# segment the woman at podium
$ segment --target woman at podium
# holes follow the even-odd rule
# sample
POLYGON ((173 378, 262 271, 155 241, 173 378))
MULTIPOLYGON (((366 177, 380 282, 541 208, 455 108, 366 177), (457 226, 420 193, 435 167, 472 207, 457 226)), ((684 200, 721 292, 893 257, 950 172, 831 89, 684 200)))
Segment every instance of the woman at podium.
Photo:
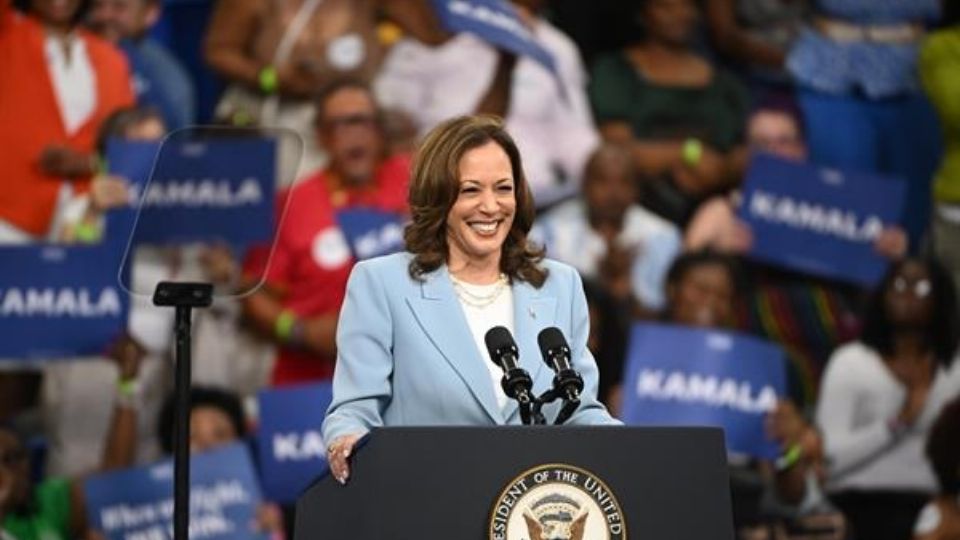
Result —
MULTIPOLYGON (((358 438, 378 426, 477 425, 520 424, 517 401, 509 400, 501 386, 502 370, 490 360, 483 336, 495 326, 506 327, 515 338, 521 367, 531 374, 535 394, 550 387, 554 373, 542 360, 536 337, 545 328, 556 327, 568 338, 572 367, 582 375, 584 383, 580 406, 568 421, 573 424, 618 424, 597 399, 597 367, 586 347, 590 318, 580 278, 573 268, 544 258, 543 251, 528 243, 527 236, 534 218, 534 204, 516 145, 498 118, 487 116, 467 116, 445 121, 428 134, 414 163, 408 200, 412 218, 404 233, 406 252, 363 261, 352 270, 338 324, 337 341, 338 355, 333 382, 333 399, 322 428, 332 473, 342 484, 348 478, 348 459, 358 438)), ((543 407, 546 417, 557 416, 558 403, 543 407)))

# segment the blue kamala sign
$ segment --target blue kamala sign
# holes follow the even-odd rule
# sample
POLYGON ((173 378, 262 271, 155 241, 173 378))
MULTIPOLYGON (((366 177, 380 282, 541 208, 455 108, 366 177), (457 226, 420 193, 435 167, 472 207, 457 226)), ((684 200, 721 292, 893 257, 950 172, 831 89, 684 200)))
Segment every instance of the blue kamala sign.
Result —
POLYGON ((330 383, 285 387, 260 391, 258 396, 260 417, 258 444, 262 475, 262 482, 266 496, 271 500, 283 503, 293 503, 311 482, 326 470, 325 449, 320 430, 327 409, 332 399, 332 387, 330 383))
POLYGON ((712 331, 670 325, 636 324, 631 333, 624 387, 623 422, 632 425, 690 425, 723 427, 728 451, 764 458, 774 458, 780 453, 777 444, 765 436, 764 419, 785 392, 785 366, 783 352, 775 345, 760 339, 728 332, 712 331))
POLYGON ((754 243, 749 255, 755 259, 805 273, 871 286, 880 281, 888 262, 874 250, 873 243, 884 228, 897 223, 901 217, 904 186, 901 181, 863 173, 822 168, 766 156, 758 156, 753 160, 746 179, 740 217, 752 228, 754 243))
MULTIPOLYGON (((264 540, 267 536, 256 531, 256 511, 261 502, 260 493, 249 452, 245 445, 239 443, 191 457, 190 522, 189 536, 191 540, 264 540)), ((172 540, 173 500, 173 465, 170 459, 154 465, 104 474, 89 478, 84 486, 90 525, 110 540, 172 540)))
POLYGON ((118 285, 118 271, 123 252, 114 242, 94 246, 73 246, 69 247, 46 245, 0 246, 0 326, 3 336, 0 340, 0 358, 50 360, 67 357, 103 354, 111 341, 117 338, 126 326, 129 312, 129 297, 118 285))
POLYGON ((199 140, 169 139, 164 144, 129 141, 111 141, 108 148, 107 160, 111 173, 128 178, 133 186, 135 205, 140 204, 134 232, 134 244, 181 244, 197 242, 212 243, 223 242, 241 249, 252 244, 270 242, 274 223, 275 164, 276 142, 269 139, 223 137, 199 140))

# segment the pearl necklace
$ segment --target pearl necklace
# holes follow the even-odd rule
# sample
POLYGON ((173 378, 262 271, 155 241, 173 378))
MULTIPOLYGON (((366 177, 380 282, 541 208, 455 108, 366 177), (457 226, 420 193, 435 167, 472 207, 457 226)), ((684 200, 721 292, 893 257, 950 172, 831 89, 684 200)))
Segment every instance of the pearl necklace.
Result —
POLYGON ((508 280, 505 274, 501 273, 498 277, 492 290, 487 294, 478 294, 468 289, 468 284, 459 280, 451 274, 451 280, 455 291, 459 299, 466 304, 476 308, 484 308, 490 305, 496 301, 502 293, 508 283, 508 280))

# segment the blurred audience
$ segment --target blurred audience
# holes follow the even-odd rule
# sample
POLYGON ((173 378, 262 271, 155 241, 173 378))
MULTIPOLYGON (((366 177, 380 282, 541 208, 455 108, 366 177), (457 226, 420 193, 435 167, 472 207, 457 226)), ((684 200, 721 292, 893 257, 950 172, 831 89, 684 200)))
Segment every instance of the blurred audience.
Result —
POLYGON ((5 188, 0 193, 0 243, 26 243, 56 237, 59 212, 73 194, 86 192, 97 164, 94 158, 94 143, 101 124, 110 113, 133 102, 128 68, 123 56, 108 43, 77 26, 83 16, 81 0, 26 0, 16 6, 24 13, 15 12, 9 0, 0 0, 0 64, 4 72, 0 80, 0 166, 5 176, 5 188))
POLYGON ((919 64, 922 81, 928 96, 939 114, 941 131, 945 149, 944 157, 936 174, 933 186, 934 204, 931 227, 933 251, 952 274, 955 286, 960 287, 960 102, 956 99, 960 92, 960 4, 954 0, 943 0, 944 15, 943 20, 944 27, 929 36, 922 47, 919 64))
MULTIPOLYGON (((780 445, 784 456, 775 462, 760 461, 733 455, 729 457, 734 519, 740 538, 774 538, 772 531, 781 530, 788 524, 797 531, 808 535, 817 527, 823 528, 822 535, 813 538, 840 538, 835 532, 842 529, 842 522, 825 503, 818 486, 822 456, 819 437, 789 398, 784 398, 766 418, 767 434, 780 445)), ((728 256, 709 251, 686 252, 676 259, 667 276, 667 304, 662 320, 669 323, 700 328, 732 329, 735 319, 736 303, 743 286, 739 266, 728 256)))
POLYGON ((820 165, 842 167, 897 176, 907 181, 906 205, 911 211, 904 213, 904 223, 912 246, 918 249, 930 215, 930 184, 941 150, 935 114, 921 91, 917 74, 917 52, 927 23, 935 21, 939 13, 939 0, 815 0, 810 24, 797 40, 788 55, 787 67, 799 87, 799 99, 806 119, 807 135, 812 161, 820 165))
MULTIPOLYGON (((741 328, 779 343, 785 350, 790 361, 789 380, 793 399, 806 409, 814 403, 821 371, 829 356, 838 345, 855 338, 860 327, 859 309, 864 293, 856 286, 810 276, 753 262, 746 267, 750 277, 739 317, 741 328)), ((761 102, 750 116, 747 125, 747 140, 750 153, 767 153, 787 160, 804 161, 808 155, 800 112, 790 99, 772 97, 761 102)), ((730 254, 746 254, 752 246, 752 234, 748 226, 736 216, 740 193, 734 192, 728 196, 713 197, 700 206, 685 232, 684 244, 687 249, 695 250, 707 247, 730 254)), ((873 245, 877 251, 893 261, 906 254, 906 235, 898 226, 890 226, 882 232, 873 245)))
POLYGON ((938 488, 937 495, 920 512, 914 532, 914 540, 960 540, 960 396, 944 406, 930 430, 926 444, 926 454, 937 480, 938 488))
POLYGON ((381 55, 375 27, 376 0, 217 0, 205 38, 204 55, 209 66, 229 83, 217 108, 216 117, 235 125, 249 125, 293 130, 303 141, 302 146, 285 140, 281 146, 280 170, 283 181, 288 182, 323 165, 326 158, 316 138, 313 95, 333 79, 349 75, 369 81, 378 65, 381 55))
POLYGON ((593 154, 587 164, 582 197, 562 204, 538 218, 533 237, 544 244, 551 257, 574 266, 585 279, 594 280, 605 288, 607 293, 618 301, 632 304, 634 313, 651 315, 664 307, 664 280, 667 270, 680 249, 680 236, 676 227, 636 203, 635 167, 628 149, 613 145, 604 145, 593 154))
POLYGON ((642 39, 620 51, 602 56, 594 64, 590 86, 590 97, 601 133, 606 140, 630 145, 638 169, 644 177, 641 202, 680 226, 685 225, 698 201, 708 195, 726 190, 738 184, 743 168, 743 124, 748 105, 746 91, 733 76, 715 67, 692 48, 694 32, 700 14, 695 0, 643 0, 638 12, 644 30, 642 39))
POLYGON ((934 419, 946 403, 960 393, 960 365, 954 362, 960 333, 956 295, 950 277, 935 260, 908 259, 895 265, 877 288, 866 310, 864 329, 859 341, 840 347, 832 356, 823 377, 816 417, 823 439, 829 474, 827 486, 831 499, 849 518, 855 537, 879 540, 909 538, 918 513, 937 488, 934 473, 923 457, 923 445, 934 419))
POLYGON ((93 0, 86 20, 90 28, 101 37, 116 44, 124 53, 132 70, 133 86, 139 105, 152 106, 161 112, 164 123, 171 131, 190 126, 195 122, 196 116, 195 92, 192 81, 185 67, 159 42, 147 35, 160 18, 162 10, 161 0, 93 0))
MULTIPOLYGON (((114 405, 114 396, 109 390, 116 382, 116 366, 101 356, 59 359, 44 364, 40 401, 41 418, 47 438, 47 471, 56 476, 74 476, 94 469, 104 453, 104 433, 110 424, 110 412, 114 405)), ((168 364, 166 360, 173 332, 173 311, 153 306, 146 294, 131 295, 131 306, 127 331, 131 340, 147 359, 141 366, 138 361, 135 375, 123 387, 131 393, 125 405, 138 408, 136 436, 142 439, 138 459, 146 462, 159 455, 151 427, 168 384, 168 364)), ((67 242, 93 244, 113 235, 121 236, 118 245, 124 244, 129 231, 106 229, 105 211, 130 204, 129 180, 100 171, 92 180, 90 194, 74 198, 65 214, 63 240, 67 242)), ((167 131, 158 110, 147 107, 132 106, 119 109, 105 120, 97 137, 97 147, 100 157, 104 157, 108 140, 159 141, 167 131)), ((175 262, 176 249, 141 249, 131 255, 131 281, 125 285, 133 291, 147 291, 158 281, 178 279, 175 262)))
MULTIPOLYGON (((265 286, 243 299, 245 315, 253 326, 280 346, 271 382, 279 384, 331 379, 336 358, 335 339, 337 321, 348 277, 355 261, 351 249, 337 223, 337 210, 359 206, 406 214, 407 183, 409 172, 409 157, 404 155, 385 156, 385 146, 379 109, 372 93, 361 80, 344 79, 332 82, 317 97, 317 136, 330 158, 330 164, 277 196, 278 215, 284 215, 265 277, 265 286)), ((261 268, 248 266, 249 279, 258 280, 261 268)))
POLYGON ((785 69, 787 51, 799 34, 808 10, 807 0, 713 0, 704 3, 708 24, 716 47, 733 67, 744 74, 755 98, 763 98, 765 93, 772 91, 785 91, 791 88, 790 78, 785 69))
POLYGON ((523 155, 526 174, 532 188, 537 207, 541 209, 578 193, 585 163, 598 141, 586 97, 586 74, 575 43, 540 15, 545 0, 512 0, 522 20, 538 42, 555 60, 556 74, 531 58, 513 56, 468 33, 450 35, 442 30, 436 17, 429 8, 424 10, 421 26, 393 45, 376 80, 377 96, 384 105, 404 111, 412 117, 422 135, 440 122, 452 116, 473 113, 490 113, 503 116, 523 155))
POLYGON ((0 424, 0 532, 4 540, 62 540, 87 537, 86 505, 82 485, 85 475, 100 471, 107 471, 126 465, 116 458, 115 451, 127 440, 136 439, 136 373, 144 353, 134 341, 124 337, 112 346, 111 355, 115 367, 111 383, 117 389, 111 398, 113 411, 109 426, 105 426, 95 433, 101 438, 103 450, 97 463, 87 470, 70 475, 50 475, 37 483, 32 476, 36 464, 32 463, 26 437, 8 426, 0 424))

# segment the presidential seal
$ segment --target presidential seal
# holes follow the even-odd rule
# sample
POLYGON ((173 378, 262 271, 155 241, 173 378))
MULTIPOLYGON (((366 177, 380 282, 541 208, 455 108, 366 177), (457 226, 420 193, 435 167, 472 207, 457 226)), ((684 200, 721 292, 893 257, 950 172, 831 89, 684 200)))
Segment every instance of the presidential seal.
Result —
POLYGON ((593 474, 583 469, 564 464, 548 464, 529 469, 512 481, 496 499, 489 522, 489 539, 494 540, 621 540, 627 538, 626 526, 619 502, 606 484, 593 474))

